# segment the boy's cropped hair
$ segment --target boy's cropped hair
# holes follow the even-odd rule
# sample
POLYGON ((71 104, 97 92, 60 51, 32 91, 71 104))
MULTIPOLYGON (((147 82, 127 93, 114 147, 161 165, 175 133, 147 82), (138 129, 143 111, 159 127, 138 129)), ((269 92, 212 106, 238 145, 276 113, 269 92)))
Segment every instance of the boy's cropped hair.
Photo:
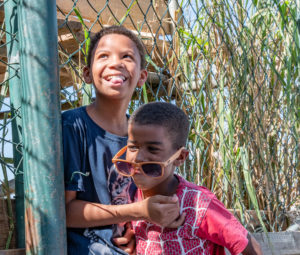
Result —
POLYGON ((91 38, 91 40, 88 54, 87 59, 87 65, 90 69, 93 55, 94 55, 94 49, 97 44, 103 36, 111 34, 118 34, 126 36, 132 40, 136 46, 138 50, 141 60, 141 69, 145 69, 146 63, 144 46, 140 39, 131 31, 128 29, 122 26, 118 25, 114 25, 112 26, 106 27, 102 29, 91 38))
POLYGON ((146 125, 152 125, 163 126, 167 131, 172 142, 173 148, 175 151, 181 147, 186 145, 186 143, 189 131, 189 121, 187 116, 180 108, 173 104, 164 102, 152 102, 143 105, 133 112, 129 120, 129 124, 146 125))

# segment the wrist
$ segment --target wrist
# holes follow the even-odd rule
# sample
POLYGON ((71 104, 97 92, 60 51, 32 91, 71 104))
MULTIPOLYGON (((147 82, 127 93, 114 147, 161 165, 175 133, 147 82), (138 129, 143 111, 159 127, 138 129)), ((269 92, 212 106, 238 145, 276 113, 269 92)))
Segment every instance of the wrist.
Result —
POLYGON ((134 214, 136 217, 135 221, 136 220, 149 220, 148 207, 147 199, 144 199, 144 200, 134 203, 135 204, 134 209, 133 207, 135 213, 134 214))
POLYGON ((141 200, 143 201, 140 201, 129 204, 120 205, 116 206, 115 216, 119 217, 118 218, 123 220, 123 222, 133 221, 142 220, 146 220, 149 218, 147 212, 147 204, 145 200, 141 200))

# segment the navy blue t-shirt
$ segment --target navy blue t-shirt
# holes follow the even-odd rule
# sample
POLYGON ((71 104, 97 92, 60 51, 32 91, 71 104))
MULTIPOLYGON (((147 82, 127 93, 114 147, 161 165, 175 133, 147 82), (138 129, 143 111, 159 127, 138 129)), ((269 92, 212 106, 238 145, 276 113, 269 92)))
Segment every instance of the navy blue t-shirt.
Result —
MULTIPOLYGON (((86 107, 79 108, 67 111, 62 114, 64 167, 65 189, 72 191, 77 191, 77 199, 104 204, 123 204, 131 202, 136 188, 131 179, 118 175, 111 161, 113 156, 127 143, 127 137, 122 137, 109 133, 96 124, 89 116, 86 111, 86 107)), ((68 252, 69 255, 102 254, 126 254, 112 244, 111 239, 113 237, 115 226, 110 225, 106 226, 85 229, 75 228, 67 228, 68 252)))

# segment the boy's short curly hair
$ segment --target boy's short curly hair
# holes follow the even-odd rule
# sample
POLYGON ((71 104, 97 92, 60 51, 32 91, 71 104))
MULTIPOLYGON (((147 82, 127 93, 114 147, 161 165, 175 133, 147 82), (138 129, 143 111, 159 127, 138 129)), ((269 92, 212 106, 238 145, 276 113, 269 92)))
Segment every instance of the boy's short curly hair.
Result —
POLYGON ((88 55, 87 58, 87 62, 86 64, 90 69, 91 65, 92 58, 95 52, 94 51, 95 48, 98 43, 103 36, 111 34, 120 34, 126 36, 133 41, 137 48, 141 59, 141 69, 145 69, 146 63, 144 46, 140 39, 130 30, 122 26, 118 25, 114 25, 112 26, 106 27, 102 29, 91 38, 88 55))
POLYGON ((143 105, 133 112, 129 120, 129 124, 146 125, 152 125, 165 127, 167 131, 171 140, 174 150, 176 150, 183 146, 186 146, 187 139, 189 131, 189 121, 187 115, 180 108, 173 104, 164 102, 152 102, 143 105))

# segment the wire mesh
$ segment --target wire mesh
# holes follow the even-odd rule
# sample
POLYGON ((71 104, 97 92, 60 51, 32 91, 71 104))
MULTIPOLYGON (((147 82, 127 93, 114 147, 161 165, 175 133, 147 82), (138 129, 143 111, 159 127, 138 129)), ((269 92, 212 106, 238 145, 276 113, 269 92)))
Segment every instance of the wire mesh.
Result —
MULTIPOLYGON (((91 103, 94 97, 93 86, 83 83, 82 72, 88 47, 89 38, 104 26, 121 24, 138 34, 145 46, 147 65, 149 76, 144 86, 135 92, 129 111, 130 113, 141 104, 152 101, 165 101, 177 104, 187 113, 190 119, 190 133, 187 145, 190 155, 184 166, 178 170, 188 180, 211 189, 226 206, 231 209, 246 227, 252 232, 285 230, 291 223, 289 216, 293 211, 300 211, 299 155, 300 57, 300 31, 299 18, 297 23, 297 11, 300 12, 295 0, 288 1, 266 0, 259 1, 231 0, 214 1, 200 0, 165 1, 101 0, 57 0, 58 42, 60 66, 61 104, 62 111, 91 103)), ((8 64, 6 54, 7 43, 3 15, 3 4, 8 1, 0 1, 1 32, 0 62, 1 96, 0 100, 1 112, 1 162, 3 174, 8 170, 14 175, 19 171, 12 165, 13 159, 10 147, 14 144, 11 135, 11 113, 19 109, 12 109, 9 102, 8 86, 10 78, 7 73, 8 64)), ((1 176, 1 186, 4 191, 5 177, 1 176)))

